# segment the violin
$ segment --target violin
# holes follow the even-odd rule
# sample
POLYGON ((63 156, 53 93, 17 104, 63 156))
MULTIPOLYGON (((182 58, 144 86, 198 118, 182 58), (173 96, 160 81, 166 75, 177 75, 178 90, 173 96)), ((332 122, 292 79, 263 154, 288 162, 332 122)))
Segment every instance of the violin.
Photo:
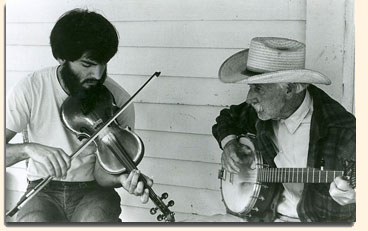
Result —
MULTIPOLYGON (((97 147, 97 157, 100 164, 104 170, 111 174, 129 173, 136 168, 142 159, 144 154, 144 144, 137 134, 133 132, 127 127, 122 129, 115 120, 133 101, 136 96, 148 83, 154 77, 160 75, 160 72, 155 72, 127 102, 119 109, 115 104, 111 93, 104 85, 94 89, 94 93, 90 93, 83 94, 77 97, 68 97, 64 102, 61 109, 61 117, 64 125, 75 134, 81 140, 85 142, 71 155, 71 159, 77 157, 90 144, 94 142, 97 147)), ((155 215, 158 209, 163 213, 157 216, 158 221, 175 222, 175 213, 170 211, 169 207, 174 206, 174 201, 169 201, 167 206, 162 200, 167 199, 168 195, 165 191, 160 198, 147 183, 146 178, 141 174, 139 179, 149 191, 149 197, 157 207, 150 210, 151 215, 155 215)), ((46 186, 54 177, 48 176, 32 189, 23 196, 14 208, 6 213, 7 216, 12 216, 34 196, 46 186)))
MULTIPOLYGON (((113 113, 119 109, 114 103, 113 97, 109 90, 103 85, 92 90, 90 94, 86 94, 81 97, 76 96, 67 98, 63 103, 61 107, 61 116, 63 125, 75 134, 80 141, 87 139, 97 131, 101 125, 112 117, 113 113)), ((103 169, 110 174, 118 174, 130 172, 139 164, 143 157, 144 153, 144 146, 142 140, 135 133, 131 131, 129 127, 121 128, 115 119, 110 125, 100 132, 100 133, 93 141, 98 149, 97 156, 98 160, 103 169)))
MULTIPOLYGON (((118 109, 114 104, 113 96, 109 90, 103 84, 99 87, 92 90, 91 95, 87 94, 82 97, 68 97, 64 102, 61 108, 61 114, 64 125, 77 135, 78 139, 82 140, 88 138, 95 133, 104 122, 109 120, 118 109)), ((144 154, 144 146, 142 140, 133 132, 128 128, 121 128, 115 120, 110 125, 101 132, 94 140, 98 150, 97 155, 98 160, 104 170, 111 174, 129 173, 134 170, 142 159, 144 154)), ((149 197, 164 214, 158 215, 157 220, 160 221, 164 219, 171 222, 174 221, 174 213, 167 208, 174 205, 174 201, 170 200, 167 206, 161 201, 169 196, 166 192, 159 198, 148 184, 145 177, 140 175, 139 179, 149 191, 149 197)), ((152 208, 150 214, 155 214, 157 209, 152 208)))

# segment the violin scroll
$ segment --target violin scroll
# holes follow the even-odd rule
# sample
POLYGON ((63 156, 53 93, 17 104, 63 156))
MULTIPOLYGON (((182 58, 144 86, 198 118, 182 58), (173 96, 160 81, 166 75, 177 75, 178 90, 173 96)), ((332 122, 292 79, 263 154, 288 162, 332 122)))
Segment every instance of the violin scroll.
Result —
MULTIPOLYGON (((164 213, 157 216, 157 220, 160 221, 164 220, 167 222, 174 222, 175 220, 174 216, 175 214, 175 213, 170 211, 168 208, 173 206, 176 203, 172 200, 170 200, 167 205, 162 205, 168 209, 159 208, 159 207, 152 208, 150 209, 150 213, 151 215, 155 215, 159 209, 164 213)), ((162 201, 163 200, 168 198, 168 193, 164 192, 159 199, 162 201)))

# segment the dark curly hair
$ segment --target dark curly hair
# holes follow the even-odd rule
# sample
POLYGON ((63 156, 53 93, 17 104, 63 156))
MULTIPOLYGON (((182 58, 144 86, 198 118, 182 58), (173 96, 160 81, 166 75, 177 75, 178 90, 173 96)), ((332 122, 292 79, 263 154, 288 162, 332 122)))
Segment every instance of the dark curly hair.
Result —
POLYGON ((74 61, 80 58, 84 53, 88 53, 88 58, 100 63, 106 63, 117 53, 119 39, 118 34, 114 26, 105 18, 101 15, 95 12, 91 12, 85 9, 80 9, 78 8, 67 12, 60 17, 51 32, 50 40, 53 56, 57 59, 63 59, 69 61, 74 61))

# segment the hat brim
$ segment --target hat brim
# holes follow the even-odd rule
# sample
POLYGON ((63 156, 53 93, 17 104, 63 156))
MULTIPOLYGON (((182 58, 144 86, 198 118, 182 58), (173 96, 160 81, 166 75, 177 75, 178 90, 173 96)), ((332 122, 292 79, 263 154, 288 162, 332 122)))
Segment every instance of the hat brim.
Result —
POLYGON ((277 71, 273 72, 261 73, 257 73, 246 69, 247 60, 249 51, 249 48, 241 51, 234 54, 224 61, 219 70, 218 75, 221 82, 227 83, 231 83, 242 82, 250 84, 282 83, 288 82, 299 83, 322 84, 328 85, 332 83, 326 76, 318 72, 306 69, 298 69, 277 71))

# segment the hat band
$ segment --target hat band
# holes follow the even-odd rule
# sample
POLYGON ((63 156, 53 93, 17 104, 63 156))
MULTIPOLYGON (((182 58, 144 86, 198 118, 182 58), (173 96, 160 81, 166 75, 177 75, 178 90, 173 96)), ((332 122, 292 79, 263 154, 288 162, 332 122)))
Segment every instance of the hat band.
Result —
POLYGON ((245 70, 240 73, 247 76, 252 76, 262 74, 266 72, 254 71, 247 68, 245 70))

